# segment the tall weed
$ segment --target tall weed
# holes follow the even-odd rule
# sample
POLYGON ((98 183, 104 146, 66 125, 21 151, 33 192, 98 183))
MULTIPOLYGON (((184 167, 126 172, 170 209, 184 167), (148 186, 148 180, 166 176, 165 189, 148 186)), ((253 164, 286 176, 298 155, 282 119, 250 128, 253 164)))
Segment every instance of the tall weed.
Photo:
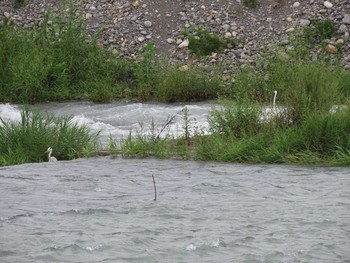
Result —
POLYGON ((52 147, 54 156, 61 160, 70 159, 86 155, 96 151, 97 145, 97 135, 90 135, 86 126, 79 126, 73 123, 71 117, 56 117, 47 113, 46 115, 39 112, 32 112, 25 108, 21 113, 21 121, 17 123, 8 123, 0 118, 0 165, 11 165, 26 162, 36 162, 47 161, 47 155, 45 152, 48 147, 52 147))

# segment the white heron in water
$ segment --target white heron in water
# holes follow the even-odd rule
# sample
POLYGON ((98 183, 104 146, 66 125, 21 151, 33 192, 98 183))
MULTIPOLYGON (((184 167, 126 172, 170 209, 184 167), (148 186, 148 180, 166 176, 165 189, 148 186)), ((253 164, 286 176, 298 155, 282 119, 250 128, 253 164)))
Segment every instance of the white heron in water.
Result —
POLYGON ((48 162, 56 162, 57 160, 57 158, 53 156, 51 156, 52 152, 52 148, 50 147, 49 147, 46 152, 48 153, 48 162))
POLYGON ((282 110, 276 106, 276 102, 277 92, 276 90, 272 93, 274 93, 273 98, 272 107, 266 107, 264 108, 260 117, 260 120, 263 121, 270 121, 281 113, 284 110, 282 110))

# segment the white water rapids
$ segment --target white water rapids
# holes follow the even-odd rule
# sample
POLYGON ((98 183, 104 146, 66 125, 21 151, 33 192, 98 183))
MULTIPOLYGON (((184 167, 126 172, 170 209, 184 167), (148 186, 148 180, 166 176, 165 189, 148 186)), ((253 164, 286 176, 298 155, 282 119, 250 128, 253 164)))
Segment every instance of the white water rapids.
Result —
MULTIPOLYGON (((209 128, 208 115, 211 109, 218 105, 213 103, 183 104, 169 104, 121 103, 97 104, 86 102, 79 103, 75 102, 73 103, 53 103, 36 105, 34 108, 45 112, 52 113, 58 116, 73 116, 72 121, 79 124, 86 124, 90 131, 94 133, 100 132, 100 140, 102 144, 108 143, 110 137, 116 140, 125 139, 131 133, 132 137, 138 134, 146 135, 152 132, 158 133, 169 118, 174 117, 169 125, 162 131, 161 136, 165 136, 170 135, 176 137, 183 135, 185 122, 182 111, 188 109, 188 118, 190 130, 192 136, 195 132, 208 133, 209 128), (152 129, 152 121, 154 125, 152 129)), ((5 104, 0 104, 0 116, 6 121, 20 121, 21 106, 5 104)))

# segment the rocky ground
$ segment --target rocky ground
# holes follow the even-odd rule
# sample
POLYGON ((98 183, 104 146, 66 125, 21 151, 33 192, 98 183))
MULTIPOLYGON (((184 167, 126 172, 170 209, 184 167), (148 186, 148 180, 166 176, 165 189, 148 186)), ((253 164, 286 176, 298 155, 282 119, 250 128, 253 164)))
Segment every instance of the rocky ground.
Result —
MULTIPOLYGON (((179 61, 184 62, 192 59, 187 47, 189 42, 179 33, 183 30, 196 25, 218 34, 225 38, 233 38, 239 40, 239 45, 227 48, 223 53, 215 54, 207 58, 207 62, 213 63, 224 62, 232 67, 255 62, 262 50, 269 46, 277 45, 286 49, 291 45, 289 38, 290 33, 304 27, 310 26, 310 20, 314 18, 322 19, 331 19, 336 23, 338 31, 337 37, 329 40, 328 53, 340 52, 337 48, 337 44, 342 44, 342 61, 345 68, 350 68, 350 0, 300 0, 300 2, 293 0, 261 0, 258 8, 248 8, 243 5, 242 0, 87 0, 85 1, 76 1, 76 13, 84 18, 90 34, 95 34, 99 29, 103 29, 100 39, 100 44, 113 51, 121 50, 127 56, 137 56, 138 50, 148 42, 152 42, 159 51, 159 56, 173 62, 179 61)), ((28 0, 24 6, 17 9, 13 8, 13 0, 1 0, 0 5, 0 18, 6 17, 22 27, 32 27, 41 21, 49 7, 54 14, 66 7, 65 0, 28 0)))

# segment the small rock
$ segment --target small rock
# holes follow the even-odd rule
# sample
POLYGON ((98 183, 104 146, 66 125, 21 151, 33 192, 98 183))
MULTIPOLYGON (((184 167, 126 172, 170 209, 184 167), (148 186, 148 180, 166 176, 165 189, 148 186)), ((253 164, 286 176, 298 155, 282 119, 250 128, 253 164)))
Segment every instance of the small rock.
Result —
POLYGON ((343 18, 343 21, 341 21, 345 24, 350 25, 350 15, 349 14, 345 14, 343 18))
POLYGON ((167 39, 167 43, 171 44, 175 43, 175 39, 169 38, 167 39))
POLYGON ((137 40, 139 40, 137 41, 141 43, 145 41, 145 37, 141 36, 140 38, 139 36, 137 40))
POLYGON ((4 16, 9 19, 11 15, 9 14, 11 13, 5 12, 4 11, 4 16))
POLYGON ((183 40, 185 41, 181 41, 183 42, 179 44, 178 47, 180 48, 184 48, 189 46, 189 40, 187 39, 183 40))
POLYGON ((336 45, 343 45, 345 43, 344 39, 341 38, 336 41, 336 45))
POLYGON ((331 2, 327 1, 325 1, 323 5, 327 8, 329 9, 333 7, 333 4, 331 2))
POLYGON ((225 38, 231 38, 232 36, 232 34, 230 32, 226 32, 225 34, 225 38))
POLYGON ((346 25, 344 24, 340 25, 338 32, 339 31, 341 33, 347 33, 348 31, 348 29, 346 25))
POLYGON ((135 0, 137 1, 133 1, 132 5, 135 9, 136 8, 140 7, 141 4, 139 0, 135 0))
POLYGON ((180 38, 176 40, 176 44, 179 45, 183 42, 183 39, 180 38))
POLYGON ((181 66, 180 65, 179 70, 185 72, 183 71, 188 71, 189 70, 189 66, 187 65, 182 65, 184 66, 181 66))
POLYGON ((94 16, 90 13, 86 13, 85 16, 86 19, 90 19, 94 16))
POLYGON ((292 22, 293 21, 292 17, 288 16, 290 17, 287 17, 286 21, 287 19, 287 22, 292 22))
POLYGON ((299 21, 301 27, 305 27, 310 25, 311 21, 310 23, 310 20, 306 19, 300 19, 300 23, 299 21))
POLYGON ((328 44, 325 48, 326 52, 331 53, 329 54, 333 54, 337 53, 337 49, 334 45, 330 44, 328 44))
POLYGON ((294 8, 296 8, 300 6, 300 3, 299 2, 295 2, 293 5, 294 8))
POLYGON ((222 27, 226 33, 230 28, 230 25, 226 24, 222 25, 222 27))
POLYGON ((147 20, 147 21, 144 22, 144 26, 147 28, 153 27, 152 26, 152 22, 147 20))

